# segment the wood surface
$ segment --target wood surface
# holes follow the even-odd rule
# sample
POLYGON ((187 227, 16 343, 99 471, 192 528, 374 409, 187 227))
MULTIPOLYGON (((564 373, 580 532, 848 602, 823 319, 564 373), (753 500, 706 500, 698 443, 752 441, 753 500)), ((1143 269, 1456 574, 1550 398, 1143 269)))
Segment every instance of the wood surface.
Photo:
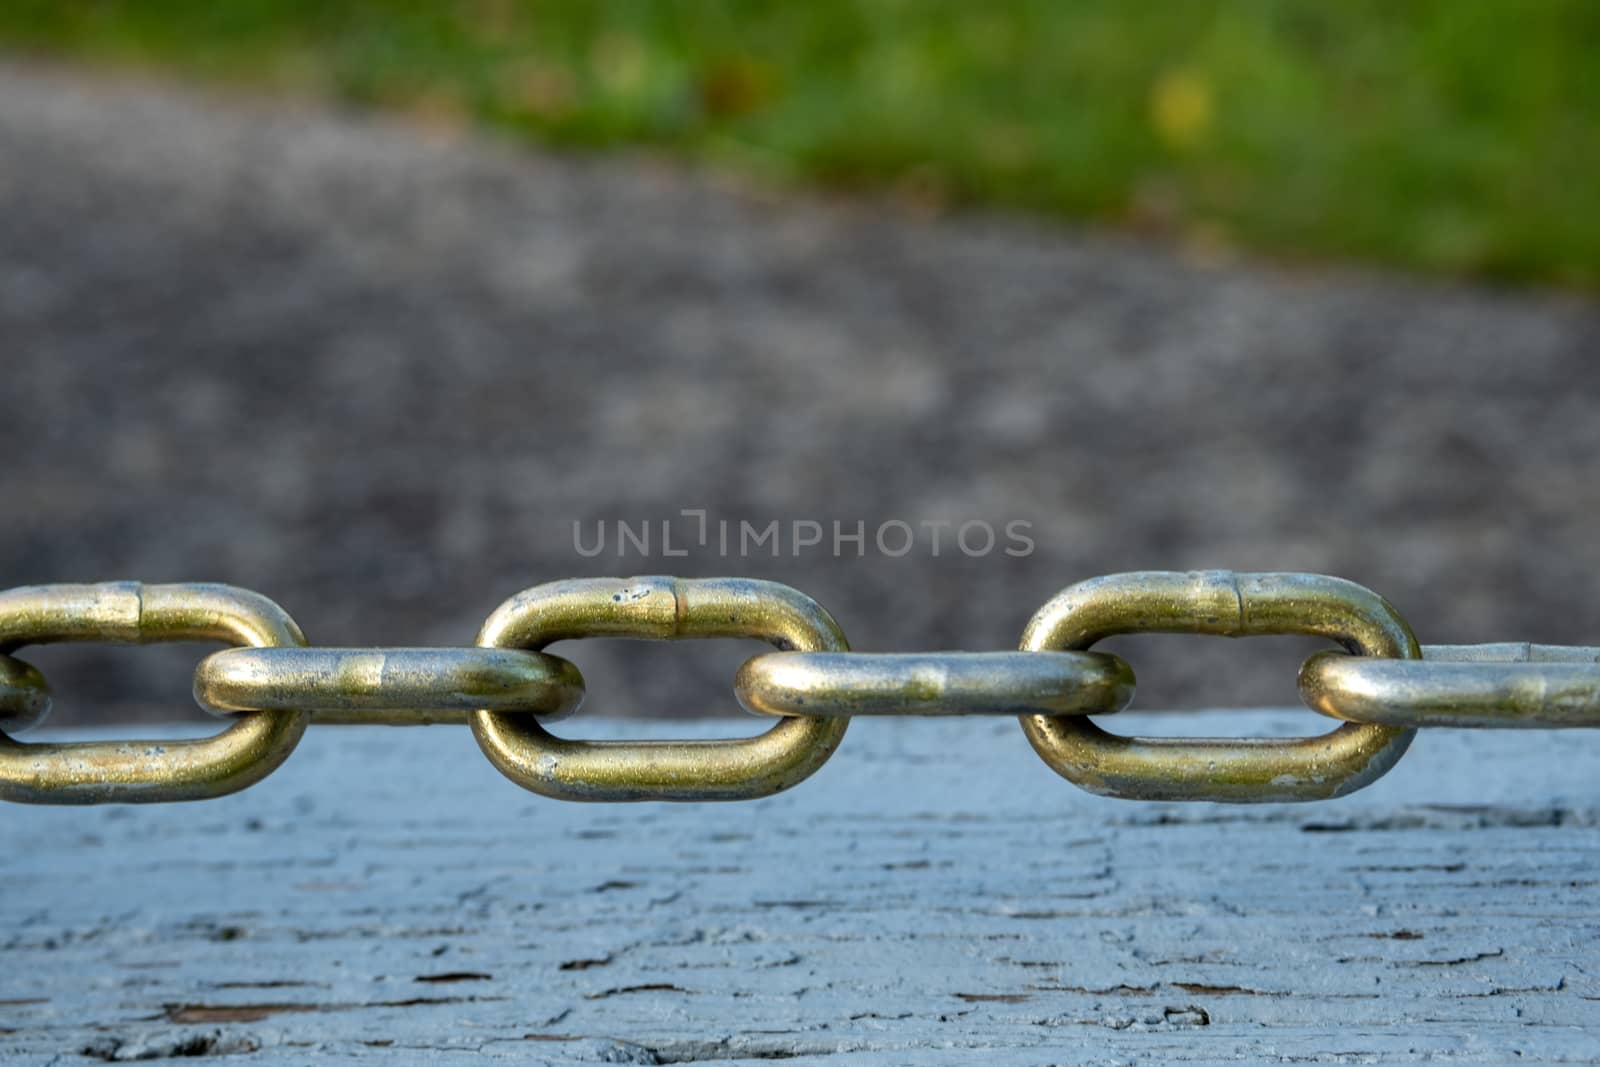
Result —
MULTIPOLYGON (((193 805, 67 809, 8 807, 0 830, 0 1063, 38 1064, 235 1054, 241 1063, 452 1062, 501 1057, 528 1063, 1062 1064, 1281 1063, 1588 1063, 1600 1056, 1600 738, 1581 732, 1428 732, 1384 781, 1341 801, 1302 806, 1149 805, 1091 797, 1058 778, 1033 755, 1013 720, 857 721, 833 761, 793 791, 761 802, 726 805, 573 806, 540 799, 498 776, 462 728, 315 729, 281 771, 244 795, 193 805)), ((1124 731, 1279 734, 1322 728, 1324 720, 1299 712, 1120 716, 1124 731)), ((591 736, 701 736, 760 728, 751 722, 572 721, 562 727, 591 736)))

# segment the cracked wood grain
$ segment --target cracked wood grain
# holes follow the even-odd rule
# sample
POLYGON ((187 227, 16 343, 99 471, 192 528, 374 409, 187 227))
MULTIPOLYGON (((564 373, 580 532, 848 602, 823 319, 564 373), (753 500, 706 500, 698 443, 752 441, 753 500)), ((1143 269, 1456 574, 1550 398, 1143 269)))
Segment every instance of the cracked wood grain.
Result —
MULTIPOLYGON (((0 832, 0 1062, 22 1065, 228 1055, 238 1063, 436 1062, 443 1055, 537 1063, 959 1064, 1268 1063, 1592 1063, 1600 1053, 1599 746, 1588 735, 1427 733, 1389 778, 1345 800, 1302 807, 1147 806, 1094 798, 1070 788, 1033 757, 1013 722, 858 721, 838 754, 814 779, 779 797, 743 805, 564 806, 523 793, 491 771, 464 730, 315 730, 283 770, 245 794, 206 804, 145 808, 11 809, 0 832)), ((1123 716, 1134 731, 1285 734, 1320 726, 1301 713, 1123 716)), ((667 723, 594 723, 593 735, 666 735, 667 723)), ((716 722, 672 725, 679 737, 726 733, 716 722)))

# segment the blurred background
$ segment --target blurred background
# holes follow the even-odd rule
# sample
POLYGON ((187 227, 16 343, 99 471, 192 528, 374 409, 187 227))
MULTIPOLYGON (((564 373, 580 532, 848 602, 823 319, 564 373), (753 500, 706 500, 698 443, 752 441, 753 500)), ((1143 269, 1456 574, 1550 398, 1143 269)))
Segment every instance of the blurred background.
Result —
MULTIPOLYGON (((831 610, 859 649, 1012 648, 1032 611, 1067 583, 1125 569, 1316 570, 1355 579, 1387 595, 1427 643, 1505 640, 1600 643, 1600 303, 1600 7, 1587 0, 1171 3, 636 3, 13 0, 0 7, 0 447, 0 585, 123 578, 235 582, 272 596, 321 644, 469 644, 485 614, 524 586, 580 574, 747 574, 796 584, 831 610), (784 531, 778 557, 683 543, 682 510, 784 531), (993 552, 932 551, 927 524, 979 521, 1002 533, 993 552), (897 520, 920 532, 905 555, 879 552, 872 531, 897 520), (832 553, 832 523, 869 531, 864 555, 832 553), (617 521, 658 528, 648 555, 615 539, 617 521), (1024 521, 1033 551, 1007 556, 1003 529, 1024 521), (795 552, 794 521, 819 523, 830 536, 795 552)), ((1112 642, 1137 668, 1144 707, 1292 703, 1299 643, 1147 637, 1112 642)), ((586 671, 594 714, 732 711, 727 680, 748 646, 561 645, 586 671)), ((30 649, 57 688, 56 724, 199 715, 186 696, 196 649, 30 649)))

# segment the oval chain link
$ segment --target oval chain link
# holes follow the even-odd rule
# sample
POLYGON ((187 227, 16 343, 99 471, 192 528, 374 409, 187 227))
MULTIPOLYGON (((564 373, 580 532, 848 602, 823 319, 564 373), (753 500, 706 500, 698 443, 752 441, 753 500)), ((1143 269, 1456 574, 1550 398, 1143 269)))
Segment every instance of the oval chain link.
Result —
MULTIPOLYGON (((833 754, 844 734, 848 719, 784 718, 759 737, 716 741, 616 742, 573 740, 554 736, 530 716, 484 710, 472 713, 472 729, 487 757, 507 777, 533 791, 559 799, 593 801, 652 800, 737 800, 764 796, 786 789, 812 774, 833 754)), ((642 577, 627 579, 596 578, 561 581, 529 589, 505 602, 486 622, 478 637, 480 646, 540 649, 559 640, 602 636, 665 639, 736 637, 763 639, 781 650, 842 651, 849 647, 836 622, 812 598, 779 583, 737 578, 699 579, 642 577)))
POLYGON ((193 693, 199 705, 225 716, 247 711, 301 709, 312 713, 314 724, 421 725, 468 722, 468 713, 480 709, 537 715, 546 722, 570 715, 582 703, 585 682, 574 663, 542 653, 513 649, 459 648, 286 648, 228 649, 209 656, 197 669, 193 693))
POLYGON ((1124 708, 1133 697, 1134 679, 1129 665, 1111 654, 1083 652, 958 652, 893 654, 788 652, 760 655, 746 662, 735 677, 735 695, 748 711, 777 716, 811 715, 832 717, 1056 714, 1111 714, 1124 708))
POLYGON ((1320 653, 1308 660, 1300 672, 1300 691, 1307 705, 1327 716, 1346 721, 1409 727, 1532 728, 1600 727, 1600 648, 1509 643, 1479 645, 1423 646, 1423 661, 1391 661, 1350 657, 1336 652, 1320 653))
MULTIPOLYGON (((1021 640, 1024 650, 1087 649, 1097 641, 1116 634, 1162 632, 1236 636, 1302 634, 1327 637, 1362 655, 1416 658, 1419 646, 1406 623, 1384 599, 1355 583, 1319 575, 1213 572, 1138 572, 1097 578, 1069 587, 1043 606, 1030 622, 1021 640)), ((1326 799, 1350 793, 1382 777, 1401 757, 1412 739, 1412 731, 1376 724, 1348 724, 1320 737, 1284 739, 1202 739, 1126 737, 1104 731, 1086 718, 1034 715, 1021 720, 1027 738, 1045 762, 1064 777, 1090 792, 1113 797, 1177 801, 1268 802, 1326 799)))
MULTIPOLYGON (((310 717, 302 711, 267 711, 246 714, 214 737, 189 740, 22 743, 0 733, 0 799, 41 804, 138 803, 205 799, 232 793, 261 780, 284 761, 299 741, 310 717)), ((13 589, 0 594, 0 651, 8 653, 28 644, 92 641, 130 642, 215 641, 252 646, 303 645, 306 640, 293 620, 277 605, 258 594, 224 585, 198 584, 151 585, 117 582, 88 585, 50 585, 13 589)))

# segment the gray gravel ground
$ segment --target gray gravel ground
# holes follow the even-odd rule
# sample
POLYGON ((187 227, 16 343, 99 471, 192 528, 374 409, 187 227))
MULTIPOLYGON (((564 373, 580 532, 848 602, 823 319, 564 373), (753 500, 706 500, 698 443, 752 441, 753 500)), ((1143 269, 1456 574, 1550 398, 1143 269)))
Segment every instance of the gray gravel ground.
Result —
MULTIPOLYGON (((1504 292, 1375 274, 1188 262, 1168 248, 1011 218, 926 220, 892 204, 785 195, 636 158, 570 159, 371 118, 227 98, 13 63, 0 65, 0 339, 7 404, 0 430, 0 585, 120 577, 234 581, 274 596, 319 643, 469 643, 485 613, 520 587, 588 573, 749 573, 800 585, 833 611, 858 648, 1011 647, 1033 609, 1063 585, 1093 574, 1136 568, 1303 569, 1341 574, 1380 589, 1430 642, 1519 639, 1600 643, 1596 536, 1600 307, 1572 296, 1504 292), (1037 550, 1023 558, 920 547, 902 558, 833 559, 828 551, 728 559, 698 548, 683 558, 577 554, 572 521, 664 519, 695 506, 728 520, 843 523, 1028 521, 1037 550)), ((1144 706, 1292 700, 1292 652, 1169 637, 1121 644, 1140 672, 1144 706)), ((68 722, 94 708, 171 715, 183 710, 192 651, 41 649, 68 722)), ((746 648, 656 651, 622 665, 612 645, 579 649, 595 707, 685 711, 729 706, 726 674, 746 648)))

